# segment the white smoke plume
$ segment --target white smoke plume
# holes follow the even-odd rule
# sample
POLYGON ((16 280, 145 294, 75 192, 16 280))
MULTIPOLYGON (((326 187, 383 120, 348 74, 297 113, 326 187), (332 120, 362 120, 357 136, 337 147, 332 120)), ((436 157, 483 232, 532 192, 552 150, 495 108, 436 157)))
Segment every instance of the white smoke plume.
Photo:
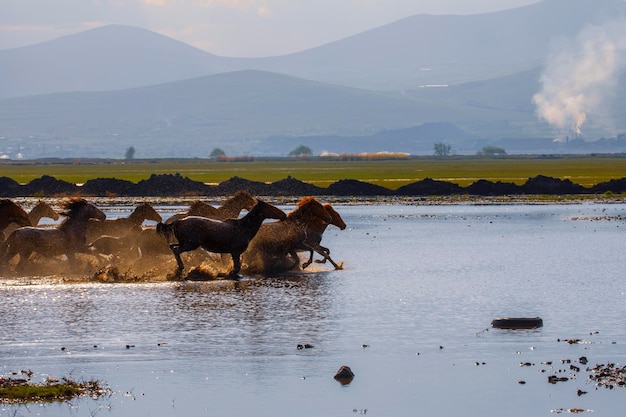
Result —
POLYGON ((562 40, 555 44, 540 79, 542 86, 541 90, 533 96, 537 117, 565 131, 572 131, 579 136, 582 132, 582 127, 589 115, 602 113, 607 103, 613 95, 619 69, 622 65, 619 58, 619 49, 624 47, 626 38, 624 22, 620 21, 600 26, 588 26, 580 32, 576 38, 562 40))

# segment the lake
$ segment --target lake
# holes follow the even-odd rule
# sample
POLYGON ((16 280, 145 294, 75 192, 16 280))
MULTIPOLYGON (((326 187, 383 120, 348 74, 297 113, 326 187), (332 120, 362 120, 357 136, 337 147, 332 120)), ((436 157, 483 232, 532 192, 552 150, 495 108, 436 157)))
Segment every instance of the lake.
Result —
POLYGON ((68 403, 20 406, 1 405, 1 416, 297 416, 538 416, 573 411, 600 416, 615 416, 624 406, 625 387, 614 384, 614 389, 601 387, 589 379, 595 364, 626 363, 626 287, 624 267, 626 204, 424 205, 397 204, 334 205, 349 227, 342 231, 329 226, 322 241, 335 261, 344 261, 343 271, 315 263, 310 271, 269 276, 246 276, 239 281, 163 282, 132 284, 86 282, 65 284, 35 277, 26 279, 0 278, 0 373, 32 369, 35 381, 50 375, 84 380, 97 379, 109 385, 115 394, 98 400, 83 398, 68 403), (534 330, 505 330, 489 328, 493 317, 541 317, 545 326, 534 330), (332 377, 345 364, 356 374, 351 383, 343 386, 332 377), (549 384, 549 375, 568 379, 549 384))

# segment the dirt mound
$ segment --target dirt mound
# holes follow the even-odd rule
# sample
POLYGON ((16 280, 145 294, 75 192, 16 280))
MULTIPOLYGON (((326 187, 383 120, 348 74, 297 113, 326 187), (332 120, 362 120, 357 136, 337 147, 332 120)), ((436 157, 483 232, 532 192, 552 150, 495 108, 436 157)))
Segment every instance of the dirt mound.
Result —
POLYGON ((21 185, 7 177, 0 177, 0 197, 41 196, 69 196, 73 195, 135 197, 219 196, 231 195, 240 190, 248 190, 251 194, 261 196, 297 196, 312 195, 369 197, 375 196, 445 196, 466 194, 479 196, 520 195, 558 195, 591 194, 612 192, 618 194, 626 191, 626 178, 608 181, 590 188, 586 188, 567 179, 563 180, 539 175, 529 179, 522 185, 504 182, 492 182, 481 179, 466 187, 462 187, 455 183, 428 178, 405 185, 395 190, 353 179, 342 179, 325 188, 318 187, 290 177, 268 184, 262 182, 249 180, 235 176, 217 185, 208 185, 177 174, 152 175, 149 179, 134 183, 113 178, 100 178, 87 181, 82 187, 48 176, 43 176, 25 185, 21 185))

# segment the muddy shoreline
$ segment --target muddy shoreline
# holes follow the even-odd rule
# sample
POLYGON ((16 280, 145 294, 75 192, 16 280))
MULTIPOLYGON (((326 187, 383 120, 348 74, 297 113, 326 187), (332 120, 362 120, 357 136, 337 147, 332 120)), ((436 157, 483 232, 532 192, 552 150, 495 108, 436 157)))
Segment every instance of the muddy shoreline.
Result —
POLYGON ((290 177, 269 184, 235 177, 216 185, 205 184, 177 174, 153 175, 148 179, 134 183, 129 181, 112 178, 99 178, 90 180, 80 185, 71 183, 45 175, 26 184, 20 184, 8 177, 0 177, 0 197, 6 198, 29 197, 65 197, 72 196, 95 197, 224 197, 244 189, 257 196, 280 197, 299 197, 304 195, 323 196, 337 198, 362 198, 377 199, 414 197, 418 199, 429 197, 445 197, 455 200, 476 197, 487 197, 494 198, 527 200, 529 196, 550 196, 551 199, 568 196, 614 198, 618 195, 626 192, 626 178, 616 179, 597 184, 591 187, 584 187, 567 179, 563 180, 540 175, 530 178, 522 185, 497 181, 479 180, 464 188, 454 183, 427 178, 401 187, 395 190, 357 180, 347 179, 337 181, 326 188, 318 187, 290 177))

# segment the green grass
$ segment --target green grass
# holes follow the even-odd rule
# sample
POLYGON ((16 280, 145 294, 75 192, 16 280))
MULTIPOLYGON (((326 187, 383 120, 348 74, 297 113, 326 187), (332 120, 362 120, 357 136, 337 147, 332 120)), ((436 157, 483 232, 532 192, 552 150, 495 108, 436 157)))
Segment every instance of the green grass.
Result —
POLYGON ((94 178, 115 178, 137 182, 154 174, 172 174, 177 173, 197 181, 216 184, 236 176, 250 180, 270 183, 291 176, 299 180, 319 186, 325 187, 341 179, 354 179, 383 186, 394 190, 401 186, 427 178, 451 182, 465 187, 480 179, 509 182, 521 185, 529 178, 541 175, 568 180, 584 186, 590 186, 613 179, 626 177, 626 155, 596 156, 568 156, 552 157, 448 157, 444 158, 422 157, 403 160, 365 161, 331 161, 315 159, 307 160, 256 160, 252 162, 219 162, 197 159, 173 160, 169 159, 124 161, 120 160, 58 161, 46 164, 34 161, 0 162, 0 176, 10 177, 21 183, 27 183, 46 174, 73 183, 81 183, 94 178))
POLYGON ((65 378, 57 383, 15 383, 10 380, 2 380, 0 387, 0 402, 7 403, 24 403, 46 401, 44 402, 59 401, 67 401, 79 396, 88 395, 94 397, 106 394, 109 390, 102 387, 98 381, 77 382, 65 378))

